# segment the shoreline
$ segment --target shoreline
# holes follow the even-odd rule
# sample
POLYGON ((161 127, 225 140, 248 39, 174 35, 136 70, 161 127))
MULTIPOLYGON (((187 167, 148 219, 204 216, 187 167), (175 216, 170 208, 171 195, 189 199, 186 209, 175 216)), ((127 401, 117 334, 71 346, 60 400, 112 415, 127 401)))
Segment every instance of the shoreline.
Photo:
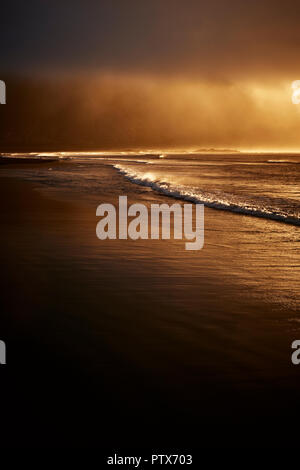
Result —
MULTIPOLYGON (((288 321, 298 315, 286 306, 267 300, 282 279, 274 277, 278 269, 270 265, 266 271, 262 265, 274 250, 278 264, 277 231, 272 234, 274 247, 265 245, 266 253, 261 253, 253 243, 264 236, 250 220, 211 210, 206 211, 206 236, 204 249, 193 255, 185 250, 181 240, 108 240, 103 243, 96 238, 96 202, 116 202, 119 193, 98 193, 92 197, 70 191, 57 191, 35 183, 2 177, 0 187, 2 228, 0 250, 5 275, 2 279, 4 313, 1 322, 1 333, 8 344, 8 364, 12 373, 7 392, 14 395, 23 386, 23 397, 19 398, 18 411, 25 420, 32 419, 45 433, 25 436, 22 425, 19 432, 26 440, 44 445, 55 428, 55 442, 77 442, 75 420, 85 427, 85 414, 73 415, 78 402, 83 400, 88 410, 106 429, 105 442, 127 443, 133 440, 141 446, 145 437, 156 431, 158 440, 179 445, 194 442, 192 428, 202 421, 204 428, 200 434, 204 446, 212 445, 212 430, 218 426, 226 435, 224 442, 228 448, 232 439, 242 446, 244 439, 241 429, 259 444, 264 433, 269 433, 269 439, 278 442, 279 436, 274 434, 266 416, 274 415, 282 422, 291 416, 299 390, 297 369, 290 366, 290 346, 297 324, 288 321), (129 419, 139 420, 141 413, 145 421, 128 433, 126 424, 129 419), (38 411, 41 401, 50 404, 42 425, 38 411), (53 421, 59 412, 63 426, 58 432, 53 421), (157 430, 157 414, 165 423, 157 430), (26 350, 26 369, 20 362, 26 350), (253 269, 249 268, 249 259, 256 263, 253 269), (31 406, 24 406, 27 399, 31 406)), ((135 193, 132 184, 117 180, 132 202, 166 201, 164 197, 148 192, 135 193)), ((83 438, 86 446, 99 438, 91 426, 83 438)), ((273 223, 265 220, 263 226, 275 229, 273 223)), ((12 410, 9 406, 7 420, 11 419, 12 410)))
POLYGON ((58 161, 58 159, 56 158, 44 158, 46 157, 40 158, 35 158, 23 157, 25 158, 19 157, 10 157, 0 156, 0 165, 7 165, 22 164, 27 165, 31 164, 35 164, 50 163, 58 161))

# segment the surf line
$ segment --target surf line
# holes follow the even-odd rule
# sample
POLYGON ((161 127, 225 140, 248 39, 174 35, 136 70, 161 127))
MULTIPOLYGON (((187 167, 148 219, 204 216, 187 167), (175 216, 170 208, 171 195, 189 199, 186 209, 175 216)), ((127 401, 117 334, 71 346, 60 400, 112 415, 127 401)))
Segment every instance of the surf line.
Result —
POLYGON ((153 240, 162 239, 171 239, 171 213, 173 216, 173 238, 190 240, 185 243, 185 250, 199 250, 203 248, 204 244, 204 204, 183 204, 175 203, 171 205, 165 204, 151 204, 150 211, 150 215, 146 205, 139 203, 132 204, 128 208, 127 196, 119 196, 119 204, 117 209, 113 204, 106 203, 98 205, 95 216, 102 217, 96 227, 96 234, 99 240, 112 239, 130 239, 134 240, 141 239, 147 240, 149 238, 153 240), (129 223, 128 217, 134 217, 129 223), (118 225, 117 222, 117 211, 118 213, 118 225), (149 222, 149 214, 150 216, 150 225, 149 222))

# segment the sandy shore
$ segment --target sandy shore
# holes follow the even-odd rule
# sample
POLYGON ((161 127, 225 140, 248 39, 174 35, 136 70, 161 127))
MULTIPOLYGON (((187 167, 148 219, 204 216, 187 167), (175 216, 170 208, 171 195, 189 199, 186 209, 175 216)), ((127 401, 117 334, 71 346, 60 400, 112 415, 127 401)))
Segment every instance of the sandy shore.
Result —
MULTIPOLYGON (((299 373, 290 361, 290 343, 298 335, 293 284, 297 282, 293 270, 292 248, 286 243, 285 250, 278 250, 278 235, 295 228, 276 223, 210 210, 205 211, 206 236, 204 249, 198 253, 185 251, 183 241, 99 241, 95 234, 96 221, 94 200, 70 193, 50 192, 44 187, 18 179, 2 177, 0 187, 2 228, 0 237, 2 298, 1 336, 6 340, 8 351, 7 379, 4 385, 6 441, 27 445, 66 445, 141 446, 146 447, 199 445, 217 447, 278 445, 286 441, 286 426, 292 426, 300 386, 299 373)), ((98 202, 117 202, 117 194, 97 194, 98 202)), ((144 202, 152 198, 166 201, 164 197, 146 194, 144 202)), ((123 183, 131 201, 130 183, 123 183)))
POLYGON ((57 161, 57 158, 31 158, 27 156, 25 162, 25 158, 19 157, 21 158, 15 157, 8 156, 10 157, 8 157, 0 155, 0 165, 18 165, 23 164, 27 166, 29 164, 33 165, 34 164, 38 164, 51 163, 57 161))

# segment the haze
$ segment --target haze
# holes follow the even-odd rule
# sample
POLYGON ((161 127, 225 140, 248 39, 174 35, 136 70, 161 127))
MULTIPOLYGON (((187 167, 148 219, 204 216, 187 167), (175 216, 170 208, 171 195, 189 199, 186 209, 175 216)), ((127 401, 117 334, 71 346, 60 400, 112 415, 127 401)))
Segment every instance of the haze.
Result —
POLYGON ((130 1, 73 1, 47 2, 30 1, 20 5, 13 1, 3 9, 0 35, 1 77, 7 84, 7 104, 0 108, 1 140, 3 149, 80 148, 175 147, 226 147, 244 149, 300 150, 300 105, 292 104, 291 83, 300 78, 299 61, 300 40, 297 19, 300 7, 296 1, 279 2, 269 1, 212 1, 208 2, 167 0, 146 2, 130 1))

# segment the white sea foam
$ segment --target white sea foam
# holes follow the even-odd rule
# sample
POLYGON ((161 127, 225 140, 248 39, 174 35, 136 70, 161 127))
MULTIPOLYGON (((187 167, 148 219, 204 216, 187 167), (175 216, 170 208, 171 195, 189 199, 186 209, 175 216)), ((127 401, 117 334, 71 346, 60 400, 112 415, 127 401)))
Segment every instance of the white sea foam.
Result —
POLYGON ((256 198, 252 197, 246 198, 229 193, 218 191, 202 191, 201 189, 158 179, 152 172, 144 172, 119 164, 113 166, 124 176, 133 183, 149 187, 162 194, 179 199, 195 203, 200 203, 212 208, 223 210, 227 210, 232 212, 275 220, 296 225, 300 225, 300 213, 290 213, 280 208, 270 206, 270 201, 266 201, 262 198, 256 198))

